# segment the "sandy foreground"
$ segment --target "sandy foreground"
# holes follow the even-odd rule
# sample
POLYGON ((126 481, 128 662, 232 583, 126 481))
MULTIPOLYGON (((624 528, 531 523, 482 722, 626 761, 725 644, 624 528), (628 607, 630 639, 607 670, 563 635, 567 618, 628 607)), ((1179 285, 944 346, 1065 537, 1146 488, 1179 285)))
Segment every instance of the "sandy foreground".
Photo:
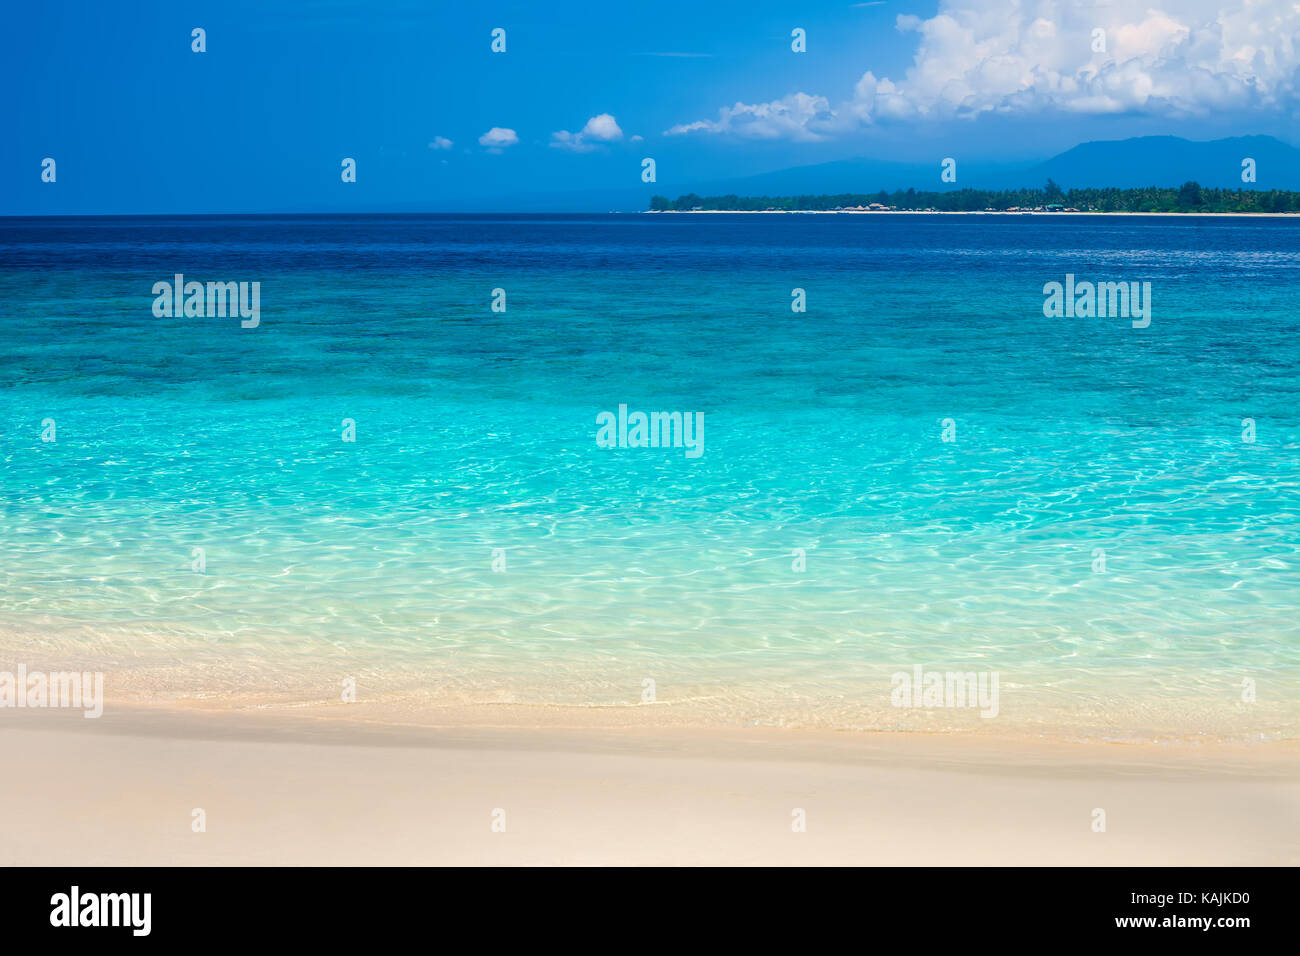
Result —
POLYGON ((957 734, 835 733, 758 728, 566 727, 562 714, 539 725, 511 709, 474 713, 460 726, 407 726, 341 716, 339 707, 268 713, 137 707, 106 712, 98 721, 60 710, 0 712, 0 757, 7 772, 0 790, 0 865, 740 864, 991 865, 1294 865, 1300 862, 1300 750, 1294 742, 1252 745, 1048 743, 957 734), (1105 810, 1106 832, 1093 832, 1096 809, 1105 810), (196 808, 204 812, 206 831, 193 830, 196 808), (802 809, 807 831, 792 829, 802 809))

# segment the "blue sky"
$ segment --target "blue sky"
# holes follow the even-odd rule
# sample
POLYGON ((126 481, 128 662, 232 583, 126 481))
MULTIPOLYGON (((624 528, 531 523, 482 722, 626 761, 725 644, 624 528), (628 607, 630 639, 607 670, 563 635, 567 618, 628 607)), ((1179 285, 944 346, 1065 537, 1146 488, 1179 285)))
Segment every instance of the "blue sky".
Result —
POLYGON ((11 7, 0 45, 5 135, 0 147, 0 214, 223 212, 511 208, 524 196, 584 208, 608 195, 611 206, 759 172, 858 156, 930 163, 949 155, 992 160, 1044 158, 1084 141, 1170 133, 1196 139, 1264 132, 1294 143, 1300 12, 1278 0, 1193 0, 1087 4, 1056 0, 954 0, 851 2, 455 3, 378 0, 94 3, 46 0, 11 7), (657 184, 640 183, 641 159, 656 159, 657 184), (340 181, 342 158, 357 160, 357 183, 340 181), (56 159, 56 183, 40 182, 44 157, 56 159), (506 53, 491 52, 491 30, 506 29, 506 53), (807 31, 807 53, 790 50, 795 26, 807 31), (207 52, 191 52, 193 27, 206 30, 207 52), (1107 51, 1093 50, 1098 28, 1106 31, 1107 51))

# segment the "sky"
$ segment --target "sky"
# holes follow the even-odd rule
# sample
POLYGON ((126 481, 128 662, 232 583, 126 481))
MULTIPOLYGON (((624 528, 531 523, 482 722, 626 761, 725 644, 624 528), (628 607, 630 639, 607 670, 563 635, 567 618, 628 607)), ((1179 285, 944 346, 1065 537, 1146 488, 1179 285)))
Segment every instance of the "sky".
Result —
POLYGON ((857 157, 930 163, 949 155, 1005 162, 1046 158, 1082 142, 1164 133, 1202 140, 1261 133, 1298 143, 1300 6, 1290 0, 1155 0, 1076 3, 1063 0, 888 0, 864 3, 793 0, 505 3, 428 0, 265 0, 94 2, 42 0, 9 6, 1 35, 0 215, 243 212, 412 211, 619 206, 761 172, 857 157), (641 182, 645 158, 655 160, 655 184, 641 182), (343 182, 343 159, 356 163, 356 182, 343 182), (491 50, 496 29, 505 30, 505 52, 491 50), (42 181, 44 159, 54 159, 54 182, 42 181), (204 52, 193 51, 195 28, 204 30, 204 52), (795 29, 804 31, 804 51, 793 50, 795 29))

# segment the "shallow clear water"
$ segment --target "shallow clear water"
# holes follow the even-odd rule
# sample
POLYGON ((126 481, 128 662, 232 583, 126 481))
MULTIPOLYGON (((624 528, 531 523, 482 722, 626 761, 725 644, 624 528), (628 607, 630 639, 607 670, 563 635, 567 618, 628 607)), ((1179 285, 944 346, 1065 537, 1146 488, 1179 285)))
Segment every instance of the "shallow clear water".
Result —
POLYGON ((62 641, 199 670, 244 664, 272 682, 279 662, 364 652, 379 684, 386 669, 455 690, 458 699, 599 704, 637 701, 650 677, 660 699, 715 700, 729 719, 909 728, 921 714, 890 708, 890 675, 914 667, 998 672, 1008 719, 1092 733, 1235 731, 1289 736, 1300 687, 1300 345, 1293 297, 1300 275, 1300 223, 1281 220, 1047 217, 634 216, 14 220, 0 221, 0 294, 7 306, 0 376, 0 619, 13 644, 54 652, 62 641), (1144 330, 1121 318, 1044 318, 1042 286, 1070 272, 1082 279, 1151 281, 1154 314, 1144 330), (235 318, 155 318, 151 286, 180 272, 189 279, 261 281, 261 326, 243 330, 235 318), (618 409, 704 413, 704 448, 598 448, 596 414, 618 409), (807 291, 807 313, 790 311, 794 287, 807 291), (492 289, 506 289, 507 311, 490 311, 492 289), (356 442, 341 441, 342 419, 356 420, 356 442), (1241 702, 1244 679, 1256 681, 1258 702, 1241 702), (56 420, 56 442, 41 441, 45 418, 56 420), (193 572, 194 548, 205 549, 206 573, 193 572))

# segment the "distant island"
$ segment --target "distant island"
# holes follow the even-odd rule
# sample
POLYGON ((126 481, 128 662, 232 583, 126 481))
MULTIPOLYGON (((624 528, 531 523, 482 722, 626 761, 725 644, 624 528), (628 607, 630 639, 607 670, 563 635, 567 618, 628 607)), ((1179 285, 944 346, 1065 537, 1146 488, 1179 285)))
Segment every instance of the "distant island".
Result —
POLYGON ((750 197, 734 195, 703 197, 690 193, 673 200, 657 195, 651 199, 650 212, 734 211, 739 212, 995 212, 1280 214, 1300 212, 1300 192, 1284 190, 1236 190, 1202 187, 1192 180, 1177 187, 1063 189, 1050 179, 1042 189, 921 191, 913 189, 863 194, 809 195, 781 197, 750 197))

